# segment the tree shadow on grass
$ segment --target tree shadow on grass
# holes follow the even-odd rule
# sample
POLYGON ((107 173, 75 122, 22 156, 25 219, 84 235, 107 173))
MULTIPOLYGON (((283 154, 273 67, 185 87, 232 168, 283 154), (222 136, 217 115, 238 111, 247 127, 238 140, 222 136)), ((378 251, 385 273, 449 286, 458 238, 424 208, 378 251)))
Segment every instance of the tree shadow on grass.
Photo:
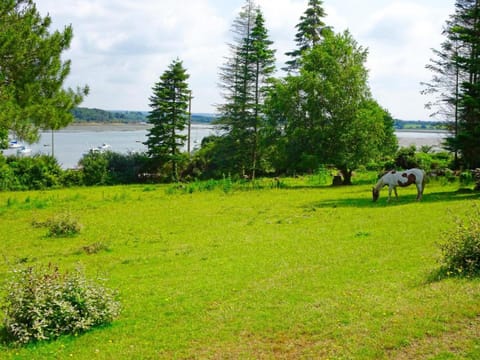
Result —
POLYGON ((473 190, 465 189, 461 189, 456 191, 436 192, 424 194, 422 201, 418 202, 416 200, 416 194, 400 195, 397 200, 393 195, 391 201, 387 203, 387 196, 380 198, 377 202, 373 202, 370 193, 365 193, 365 196, 339 199, 334 199, 324 200, 307 204, 306 207, 323 208, 351 207, 364 208, 387 207, 408 205, 413 203, 417 203, 421 206, 422 203, 444 202, 464 200, 480 200, 480 192, 474 192, 473 190))
POLYGON ((465 279, 469 280, 476 279, 480 278, 480 271, 472 272, 466 272, 455 270, 449 269, 446 265, 441 265, 440 267, 429 272, 425 280, 425 284, 430 284, 442 281, 448 279, 465 279))
POLYGON ((7 331, 7 329, 5 326, 1 326, 0 329, 0 343, 3 347, 8 348, 12 348, 17 347, 19 346, 15 344, 12 337, 11 336, 7 331))

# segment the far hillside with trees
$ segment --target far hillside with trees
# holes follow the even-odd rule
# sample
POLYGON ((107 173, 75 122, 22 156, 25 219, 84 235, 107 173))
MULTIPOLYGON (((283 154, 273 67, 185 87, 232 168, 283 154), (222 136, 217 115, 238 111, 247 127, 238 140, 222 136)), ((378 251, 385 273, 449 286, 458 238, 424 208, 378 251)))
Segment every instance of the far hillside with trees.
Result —
MULTIPOLYGON (((147 118, 149 113, 148 111, 114 110, 104 110, 95 108, 77 107, 71 111, 75 123, 136 123, 147 122, 147 118)), ((215 114, 192 113, 191 115, 192 123, 211 123, 215 118, 215 114)))
MULTIPOLYGON (((74 118, 74 123, 138 123, 147 122, 148 111, 116 110, 104 110, 96 108, 77 107, 71 110, 71 112, 74 118)), ((441 130, 445 131, 448 130, 448 122, 444 121, 409 120, 399 119, 394 119, 394 128, 401 130, 430 130, 434 131, 441 130)), ((214 124, 219 116, 215 114, 200 113, 192 113, 191 116, 192 123, 201 124, 214 124)))

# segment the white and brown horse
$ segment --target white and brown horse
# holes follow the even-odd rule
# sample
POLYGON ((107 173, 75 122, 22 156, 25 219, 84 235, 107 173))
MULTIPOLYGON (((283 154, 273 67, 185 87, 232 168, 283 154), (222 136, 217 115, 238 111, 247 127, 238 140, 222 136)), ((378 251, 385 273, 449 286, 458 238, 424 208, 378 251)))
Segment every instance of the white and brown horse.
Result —
POLYGON ((401 171, 397 171, 393 170, 386 173, 381 177, 375 186, 372 190, 373 200, 374 202, 378 200, 380 191, 383 187, 388 185, 389 192, 387 201, 390 201, 392 189, 394 192, 397 199, 398 197, 396 186, 405 187, 415 183, 417 190, 417 201, 422 199, 424 187, 425 187, 425 172, 420 169, 414 168, 409 170, 401 171))

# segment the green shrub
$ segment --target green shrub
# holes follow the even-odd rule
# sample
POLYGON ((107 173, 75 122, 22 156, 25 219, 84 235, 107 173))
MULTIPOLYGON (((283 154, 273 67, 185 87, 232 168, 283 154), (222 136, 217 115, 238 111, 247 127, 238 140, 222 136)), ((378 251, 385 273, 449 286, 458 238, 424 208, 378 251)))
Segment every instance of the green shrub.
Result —
POLYGON ((35 227, 44 227, 48 228, 48 232, 47 236, 52 237, 61 237, 72 236, 77 234, 82 230, 82 226, 77 219, 73 217, 70 213, 64 213, 55 216, 52 218, 44 222, 40 222, 35 220, 31 223, 35 227))
POLYGON ((130 152, 126 154, 124 154, 113 152, 107 152, 106 155, 108 162, 109 179, 110 178, 112 184, 131 184, 139 181, 139 174, 143 172, 147 165, 149 159, 146 154, 130 152))
POLYGON ((81 170, 73 169, 68 169, 64 171, 62 175, 61 180, 62 185, 68 187, 85 185, 84 184, 83 172, 81 170))
POLYGON ((457 218, 455 228, 448 231, 444 234, 445 242, 440 245, 443 257, 442 259, 443 265, 442 270, 449 275, 455 275, 474 276, 480 274, 480 206, 476 204, 472 207, 472 212, 464 219, 457 218))
POLYGON ((91 186, 94 185, 105 185, 110 184, 110 177, 108 169, 108 152, 104 153, 91 151, 86 154, 80 159, 79 164, 83 170, 83 178, 85 185, 91 186))
POLYGON ((414 168, 419 166, 419 163, 416 157, 416 150, 417 152, 416 146, 413 145, 409 147, 403 147, 398 150, 395 156, 395 166, 399 168, 405 169, 414 168))
POLYGON ((331 184, 332 180, 332 175, 330 171, 326 167, 322 166, 320 166, 315 172, 313 175, 309 175, 307 178, 307 183, 310 185, 315 186, 331 184))
POLYGON ((61 183, 61 177, 63 172, 58 162, 54 157, 47 155, 35 155, 31 157, 21 157, 11 156, 0 158, 0 189, 5 190, 24 190, 33 189, 37 190, 55 187, 58 187, 61 183))
POLYGON ((6 332, 10 341, 19 344, 24 344, 32 341, 51 340, 65 334, 77 334, 85 331, 93 327, 112 322, 119 314, 120 305, 115 299, 115 292, 102 286, 98 283, 87 280, 82 271, 78 270, 62 274, 55 265, 46 267, 31 267, 15 270, 12 277, 6 284, 6 299, 4 299, 2 309, 5 315, 4 324, 6 332))

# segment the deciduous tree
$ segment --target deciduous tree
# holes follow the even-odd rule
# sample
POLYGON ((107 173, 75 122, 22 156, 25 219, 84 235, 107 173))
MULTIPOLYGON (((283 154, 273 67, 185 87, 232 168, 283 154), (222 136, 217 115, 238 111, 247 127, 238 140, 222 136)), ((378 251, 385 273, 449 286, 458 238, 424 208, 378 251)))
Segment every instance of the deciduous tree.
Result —
POLYGON ((276 108, 270 108, 270 115, 278 118, 277 126, 283 128, 284 146, 286 154, 286 162, 290 167, 290 171, 313 171, 323 164, 334 165, 342 172, 344 184, 350 184, 352 172, 360 165, 379 158, 383 155, 392 155, 397 147, 393 129, 393 118, 373 100, 367 83, 368 73, 365 67, 367 51, 356 43, 349 32, 341 34, 326 33, 324 40, 309 51, 303 53, 299 75, 287 77, 279 83, 271 95, 277 100, 271 102, 276 108))
POLYGON ((73 35, 72 26, 65 27, 63 31, 50 32, 51 18, 48 16, 42 17, 37 10, 33 0, 2 0, 0 4, 0 134, 4 136, 6 132, 11 131, 15 132, 16 136, 30 142, 34 142, 38 137, 38 129, 60 129, 74 120, 70 111, 81 102, 88 91, 88 86, 74 90, 63 88, 64 82, 70 72, 70 60, 62 60, 61 54, 70 46, 73 35))

